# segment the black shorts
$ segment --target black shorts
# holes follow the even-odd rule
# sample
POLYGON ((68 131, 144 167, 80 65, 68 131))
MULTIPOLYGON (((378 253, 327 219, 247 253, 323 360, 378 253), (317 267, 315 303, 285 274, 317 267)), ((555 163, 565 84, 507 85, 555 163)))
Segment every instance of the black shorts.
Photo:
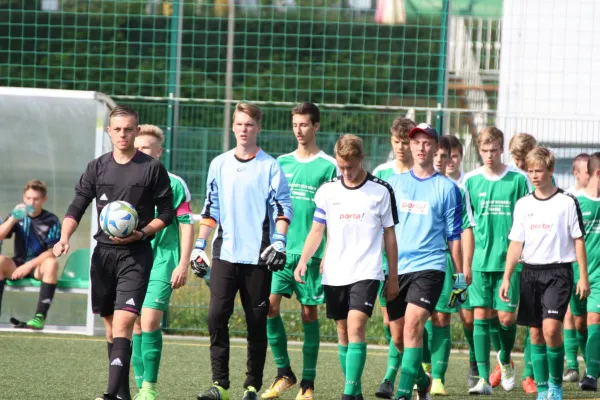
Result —
POLYGON ((435 308, 441 295, 446 274, 444 272, 436 270, 425 270, 421 271, 399 275, 399 296, 391 302, 387 302, 387 309, 389 322, 405 317, 408 302, 425 309, 431 314, 435 308))
POLYGON ((563 321, 568 307, 573 287, 574 276, 571 262, 562 264, 536 265, 523 264, 521 275, 520 301, 517 319, 517 323, 524 326, 537 327, 542 326, 543 319, 549 318, 563 321))
POLYGON ((103 317, 113 315, 115 310, 125 310, 139 315, 145 297, 153 262, 153 252, 149 241, 131 246, 108 246, 99 244, 95 247, 91 261, 90 280, 91 284, 92 308, 93 313, 98 314, 103 317))
MULTIPOLYGON (((14 263, 17 268, 25 264, 25 260, 24 260, 20 258, 15 258, 13 257, 12 259, 14 263)), ((35 279, 35 273, 36 269, 33 269, 30 273, 23 278, 22 279, 32 278, 35 279)))
POLYGON ((342 286, 337 286, 323 285, 326 303, 326 317, 337 321, 347 319, 350 310, 358 310, 366 314, 370 317, 372 314, 373 308, 377 298, 380 282, 379 280, 365 280, 342 286))

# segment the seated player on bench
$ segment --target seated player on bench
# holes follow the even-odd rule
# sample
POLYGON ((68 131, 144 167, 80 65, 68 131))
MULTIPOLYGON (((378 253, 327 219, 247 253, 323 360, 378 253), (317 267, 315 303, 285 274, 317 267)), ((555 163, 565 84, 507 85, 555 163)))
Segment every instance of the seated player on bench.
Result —
POLYGON ((4 222, 0 226, 0 241, 14 236, 14 254, 12 258, 0 254, 0 312, 3 293, 6 279, 15 280, 31 277, 42 282, 37 308, 34 318, 26 323, 21 323, 11 318, 11 322, 19 327, 40 330, 44 328, 45 320, 53 298, 57 282, 58 263, 52 252, 53 245, 59 240, 61 228, 57 216, 43 208, 47 198, 47 188, 44 182, 37 180, 31 180, 26 184, 23 194, 23 203, 17 205, 4 222))

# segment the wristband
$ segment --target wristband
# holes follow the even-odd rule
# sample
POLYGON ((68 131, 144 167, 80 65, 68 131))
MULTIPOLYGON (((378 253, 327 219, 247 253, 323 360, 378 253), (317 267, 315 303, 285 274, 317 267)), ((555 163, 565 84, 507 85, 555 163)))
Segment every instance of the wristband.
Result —
POLYGON ((142 234, 142 235, 140 239, 141 240, 145 240, 147 237, 147 233, 143 230, 138 231, 142 234))
POLYGON ((279 241, 284 242, 282 243, 287 243, 287 239, 286 235, 279 233, 274 233, 272 237, 272 243, 279 241))
POLYGON ((207 243, 208 242, 204 239, 199 238, 196 240, 195 247, 196 248, 198 248, 204 251, 206 247, 207 243))

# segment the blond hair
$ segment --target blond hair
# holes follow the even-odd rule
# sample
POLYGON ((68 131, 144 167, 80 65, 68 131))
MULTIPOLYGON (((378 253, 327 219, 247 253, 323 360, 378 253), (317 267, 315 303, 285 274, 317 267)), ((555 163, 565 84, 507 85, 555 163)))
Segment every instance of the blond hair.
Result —
POLYGON ((363 144, 362 140, 358 136, 351 134, 343 134, 338 140, 335 145, 334 150, 335 155, 345 160, 352 158, 359 158, 363 156, 363 144))
POLYGON ((555 157, 553 153, 548 149, 540 146, 535 146, 526 156, 526 163, 528 168, 536 165, 540 165, 544 166, 548 170, 553 170, 555 165, 555 157))
POLYGON ((35 179, 27 182, 24 188, 24 193, 30 189, 38 192, 43 196, 41 197, 46 197, 47 193, 47 187, 46 185, 43 181, 35 179))
POLYGON ((141 124, 143 125, 139 125, 139 132, 136 136, 151 136, 157 139, 160 145, 161 144, 162 145, 165 139, 164 133, 163 133, 162 129, 155 125, 145 124, 141 124))
POLYGON ((486 127, 481 130, 479 134, 477 139, 477 143, 479 147, 484 144, 488 144, 494 141, 498 141, 501 147, 505 146, 504 145, 504 136, 503 132, 499 129, 495 127, 491 126, 492 127, 486 127))
POLYGON ((263 111, 257 106, 249 103, 239 102, 236 106, 233 116, 234 120, 237 113, 243 113, 249 116, 260 126, 263 116, 263 111))
POLYGON ((517 133, 510 139, 509 144, 509 152, 515 157, 519 159, 524 159, 531 150, 537 146, 537 140, 532 135, 525 133, 517 133))
POLYGON ((408 118, 403 117, 399 117, 394 120, 390 129, 390 132, 392 136, 401 141, 408 141, 409 139, 408 134, 412 128, 416 127, 416 123, 408 118))

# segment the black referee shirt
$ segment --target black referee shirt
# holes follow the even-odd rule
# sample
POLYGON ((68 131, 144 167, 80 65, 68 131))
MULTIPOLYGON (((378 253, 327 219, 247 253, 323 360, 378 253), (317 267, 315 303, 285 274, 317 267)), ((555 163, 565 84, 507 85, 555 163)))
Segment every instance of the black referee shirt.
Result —
MULTIPOLYGON (((163 165, 157 160, 141 152, 137 151, 133 158, 125 164, 120 164, 115 161, 111 151, 90 162, 75 188, 75 197, 68 209, 67 216, 73 218, 79 223, 86 209, 92 201, 96 198, 97 212, 99 216, 104 206, 113 201, 121 200, 132 204, 138 214, 139 221, 137 230, 141 229, 155 218, 155 207, 157 212, 156 218, 160 219, 167 226, 173 221, 174 215, 173 202, 169 176, 163 165)), ((99 228, 94 237, 99 243, 114 245, 107 235, 99 228)))

